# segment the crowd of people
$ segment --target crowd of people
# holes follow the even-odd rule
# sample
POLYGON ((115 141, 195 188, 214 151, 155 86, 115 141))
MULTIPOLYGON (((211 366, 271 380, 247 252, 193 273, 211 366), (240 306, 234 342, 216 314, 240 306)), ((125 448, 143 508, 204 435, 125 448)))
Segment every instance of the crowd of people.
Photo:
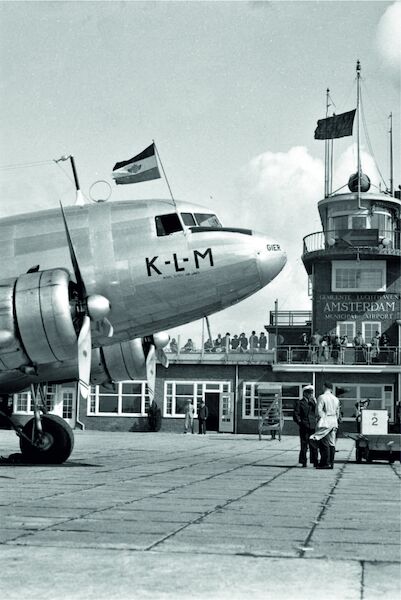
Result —
POLYGON ((354 356, 354 363, 381 362, 390 362, 390 340, 386 333, 381 334, 378 330, 370 341, 366 341, 362 335, 361 331, 358 331, 356 336, 350 341, 347 335, 338 336, 327 333, 322 335, 317 331, 309 337, 306 332, 302 333, 300 341, 301 346, 305 346, 305 360, 312 363, 327 362, 330 360, 335 364, 344 364, 346 352, 347 348, 353 348, 354 356))
MULTIPOLYGON (((206 352, 238 352, 242 353, 247 352, 264 352, 267 348, 267 335, 262 331, 258 337, 254 329, 248 338, 245 333, 232 335, 228 332, 223 336, 219 333, 214 340, 209 338, 204 342, 203 349, 206 352)), ((179 350, 183 352, 189 352, 200 351, 195 346, 193 341, 190 337, 185 344, 179 350)), ((170 342, 170 351, 174 353, 179 352, 178 344, 175 338, 172 338, 170 342)))

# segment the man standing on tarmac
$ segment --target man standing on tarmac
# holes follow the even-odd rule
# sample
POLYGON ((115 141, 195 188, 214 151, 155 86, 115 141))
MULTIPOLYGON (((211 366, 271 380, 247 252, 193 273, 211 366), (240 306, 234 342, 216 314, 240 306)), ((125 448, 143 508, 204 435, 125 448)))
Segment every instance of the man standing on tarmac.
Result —
POLYGON ((303 467, 307 467, 307 451, 309 445, 309 453, 310 463, 316 467, 318 463, 318 454, 316 446, 311 442, 310 437, 315 431, 316 425, 316 400, 314 396, 314 389, 312 385, 308 385, 303 388, 303 398, 295 404, 293 415, 293 418, 299 427, 300 445, 299 462, 303 467))
POLYGON ((316 448, 320 446, 320 462, 317 467, 320 469, 332 469, 334 461, 335 453, 336 434, 338 426, 338 421, 340 413, 339 400, 332 392, 334 386, 330 383, 324 383, 324 392, 318 397, 317 406, 317 417, 318 419, 316 431, 310 437, 311 442, 316 448))

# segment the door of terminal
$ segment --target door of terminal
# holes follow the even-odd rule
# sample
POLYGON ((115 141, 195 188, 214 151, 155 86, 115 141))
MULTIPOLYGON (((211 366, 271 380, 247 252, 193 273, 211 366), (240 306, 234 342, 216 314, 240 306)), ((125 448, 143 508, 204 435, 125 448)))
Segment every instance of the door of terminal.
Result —
POLYGON ((220 394, 219 428, 219 432, 234 433, 234 394, 232 393, 224 392, 220 394))
POLYGON ((53 405, 50 409, 50 412, 61 417, 73 428, 75 427, 76 423, 76 385, 74 384, 69 385, 67 384, 57 386, 57 392, 54 399, 53 405))
POLYGON ((220 392, 205 392, 205 403, 208 409, 208 417, 206 421, 206 431, 219 431, 219 423, 220 401, 220 392))

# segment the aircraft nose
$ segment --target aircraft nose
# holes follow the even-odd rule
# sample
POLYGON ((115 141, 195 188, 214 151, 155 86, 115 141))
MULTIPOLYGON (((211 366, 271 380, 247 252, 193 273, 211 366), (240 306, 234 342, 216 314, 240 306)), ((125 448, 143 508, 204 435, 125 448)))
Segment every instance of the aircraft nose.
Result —
POLYGON ((286 253, 282 248, 280 244, 265 237, 258 234, 254 234, 258 239, 258 246, 256 255, 260 279, 262 286, 266 285, 278 275, 285 265, 287 261, 287 257, 286 253))

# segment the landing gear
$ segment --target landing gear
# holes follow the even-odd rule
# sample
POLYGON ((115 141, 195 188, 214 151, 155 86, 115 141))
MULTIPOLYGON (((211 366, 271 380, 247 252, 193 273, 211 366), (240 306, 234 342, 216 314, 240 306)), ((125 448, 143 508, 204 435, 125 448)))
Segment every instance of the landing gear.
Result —
POLYGON ((0 415, 6 418, 8 422, 13 428, 20 439, 20 448, 24 462, 28 463, 45 464, 59 464, 65 462, 69 457, 73 449, 74 443, 74 438, 72 430, 66 421, 57 415, 47 414, 45 399, 45 384, 31 384, 31 391, 34 416, 23 426, 14 422, 12 416, 6 415, 4 411, 0 411, 0 415))
POLYGON ((63 419, 56 415, 49 414, 41 416, 41 427, 42 431, 38 431, 35 418, 28 421, 22 429, 20 437, 20 447, 22 455, 27 462, 45 464, 59 464, 65 462, 71 454, 74 442, 73 433, 70 427, 63 419))

